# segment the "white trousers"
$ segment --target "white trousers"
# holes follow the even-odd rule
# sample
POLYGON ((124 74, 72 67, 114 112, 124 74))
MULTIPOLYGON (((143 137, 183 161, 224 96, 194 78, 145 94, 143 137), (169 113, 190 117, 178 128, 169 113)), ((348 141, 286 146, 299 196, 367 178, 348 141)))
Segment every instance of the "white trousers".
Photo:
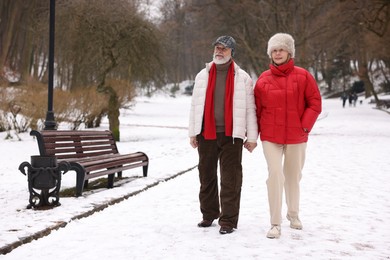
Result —
POLYGON ((302 175, 302 170, 304 165, 307 143, 293 144, 279 144, 263 141, 262 143, 263 151, 268 167, 268 178, 266 182, 268 191, 268 197, 270 212, 270 217, 271 225, 280 225, 282 222, 282 204, 283 188, 284 188, 287 207, 287 215, 293 217, 297 217, 299 213, 300 189, 300 182, 302 175))

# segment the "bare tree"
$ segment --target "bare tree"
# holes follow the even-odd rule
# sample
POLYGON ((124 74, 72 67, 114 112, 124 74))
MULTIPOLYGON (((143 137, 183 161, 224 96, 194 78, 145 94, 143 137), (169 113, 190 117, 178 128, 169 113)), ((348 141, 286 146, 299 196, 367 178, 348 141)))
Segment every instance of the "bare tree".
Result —
POLYGON ((0 12, 1 16, 0 29, 0 63, 1 67, 15 72, 16 79, 20 82, 28 80, 34 67, 34 51, 40 46, 37 46, 37 40, 41 36, 35 32, 40 24, 35 23, 42 17, 42 9, 44 9, 45 5, 44 1, 34 0, 29 1, 15 0, 5 0, 0 2, 0 12))
POLYGON ((340 25, 344 32, 344 41, 348 43, 348 46, 352 51, 348 57, 355 66, 355 73, 364 83, 366 97, 374 96, 374 99, 378 102, 377 92, 373 84, 371 75, 373 74, 373 64, 378 60, 389 60, 388 42, 385 39, 389 37, 388 25, 390 22, 390 2, 381 0, 370 1, 366 0, 348 1, 340 3, 340 13, 346 14, 339 17, 340 25))
MULTIPOLYGON (((99 0, 57 0, 56 15, 56 37, 55 50, 56 86, 66 91, 74 91, 93 86, 106 98, 107 104, 96 118, 89 118, 87 124, 92 127, 99 123, 101 116, 108 114, 110 121, 110 129, 119 136, 119 107, 131 98, 130 91, 119 94, 121 84, 125 88, 146 87, 150 93, 163 83, 178 83, 184 80, 193 79, 197 72, 204 67, 204 63, 211 60, 212 43, 219 35, 232 35, 237 41, 236 59, 240 66, 255 76, 268 68, 269 60, 266 51, 268 38, 278 32, 292 33, 296 43, 296 64, 311 70, 318 81, 324 81, 328 92, 348 90, 351 79, 357 77, 364 82, 367 97, 373 95, 377 101, 377 91, 390 89, 390 49, 387 45, 390 41, 390 2, 386 0, 313 0, 309 1, 269 0, 162 0, 161 20, 149 20, 148 12, 139 8, 141 3, 152 4, 151 0, 117 0, 113 1, 99 0), (379 85, 374 85, 374 77, 384 79, 379 85), (129 95, 129 98, 121 99, 121 95, 129 95), (112 85, 112 80, 123 83, 112 85)), ((0 65, 7 70, 14 72, 20 82, 39 81, 44 84, 47 80, 47 66, 49 1, 33 0, 1 0, 0 5, 0 65)))
POLYGON ((159 74, 155 71, 161 71, 160 62, 160 49, 159 34, 155 27, 137 13, 137 9, 127 1, 119 0, 112 2, 108 6, 105 0, 86 1, 82 2, 73 0, 59 6, 65 9, 61 22, 69 24, 63 27, 63 32, 59 38, 58 48, 62 49, 60 63, 66 65, 64 72, 70 73, 71 82, 70 88, 77 88, 92 84, 96 84, 98 92, 105 94, 108 100, 107 107, 101 113, 107 113, 111 130, 114 134, 116 139, 119 140, 119 110, 121 106, 116 89, 107 84, 107 78, 113 78, 144 83, 154 80, 158 80, 159 74))

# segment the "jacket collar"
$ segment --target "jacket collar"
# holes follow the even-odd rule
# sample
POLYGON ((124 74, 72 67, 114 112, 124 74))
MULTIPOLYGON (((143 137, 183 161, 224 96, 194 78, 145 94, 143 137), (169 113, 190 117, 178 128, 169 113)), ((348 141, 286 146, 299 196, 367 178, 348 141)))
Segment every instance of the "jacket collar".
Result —
MULTIPOLYGON (((214 62, 213 61, 205 64, 206 68, 206 71, 209 72, 211 67, 214 62)), ((234 64, 234 68, 235 74, 240 68, 234 60, 233 59, 234 64)))
POLYGON ((269 64, 271 65, 269 66, 272 73, 273 74, 277 76, 287 76, 293 71, 294 67, 294 59, 290 59, 289 61, 284 64, 277 66, 273 64, 269 64))

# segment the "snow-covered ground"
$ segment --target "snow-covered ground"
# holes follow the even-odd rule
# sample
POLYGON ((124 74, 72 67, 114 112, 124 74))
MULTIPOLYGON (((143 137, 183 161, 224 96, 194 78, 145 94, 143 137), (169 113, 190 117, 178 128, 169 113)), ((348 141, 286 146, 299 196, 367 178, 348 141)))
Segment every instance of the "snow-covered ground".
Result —
MULTIPOLYGON (((323 111, 310 136, 307 151, 307 161, 303 172, 300 217, 304 226, 302 231, 290 229, 287 220, 282 224, 282 237, 274 241, 265 237, 269 227, 269 218, 266 187, 267 170, 260 143, 253 153, 243 151, 244 178, 239 225, 236 231, 228 235, 220 235, 218 224, 204 230, 195 225, 201 218, 198 201, 197 152, 189 146, 187 134, 187 127, 190 96, 180 96, 176 98, 157 97, 152 99, 138 98, 136 106, 121 112, 121 140, 118 144, 120 152, 145 151, 150 157, 149 177, 141 178, 114 188, 85 193, 80 198, 60 198, 61 206, 48 210, 37 210, 25 209, 28 202, 27 178, 18 171, 19 164, 39 152, 36 141, 27 134, 21 135, 22 141, 4 141, 5 133, 0 133, 0 249, 16 242, 27 241, 37 233, 55 226, 63 226, 44 237, 17 247, 8 254, 0 255, 0 259, 26 259, 36 257, 43 259, 69 259, 74 256, 80 259, 276 259, 390 259, 390 160, 390 114, 375 109, 365 100, 361 106, 342 108, 340 99, 323 100, 323 111), (84 218, 76 218, 123 196, 129 198, 84 218), (168 181, 163 180, 179 173, 179 176, 168 181), (132 196, 128 195, 143 189, 147 190, 132 196)), ((69 172, 63 176, 62 188, 75 186, 75 173, 69 172)), ((124 173, 124 176, 142 175, 140 167, 124 173)), ((106 123, 102 128, 108 128, 106 123)))

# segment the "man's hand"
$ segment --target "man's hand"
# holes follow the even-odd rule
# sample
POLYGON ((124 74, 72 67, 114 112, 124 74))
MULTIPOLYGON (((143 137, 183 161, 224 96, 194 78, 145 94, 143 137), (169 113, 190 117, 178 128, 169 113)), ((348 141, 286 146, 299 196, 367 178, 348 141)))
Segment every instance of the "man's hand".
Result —
POLYGON ((198 147, 198 143, 196 139, 196 136, 192 136, 194 137, 190 137, 190 144, 193 148, 197 148, 198 147))
POLYGON ((249 142, 245 141, 244 143, 244 147, 250 152, 251 152, 257 147, 257 143, 249 142))

